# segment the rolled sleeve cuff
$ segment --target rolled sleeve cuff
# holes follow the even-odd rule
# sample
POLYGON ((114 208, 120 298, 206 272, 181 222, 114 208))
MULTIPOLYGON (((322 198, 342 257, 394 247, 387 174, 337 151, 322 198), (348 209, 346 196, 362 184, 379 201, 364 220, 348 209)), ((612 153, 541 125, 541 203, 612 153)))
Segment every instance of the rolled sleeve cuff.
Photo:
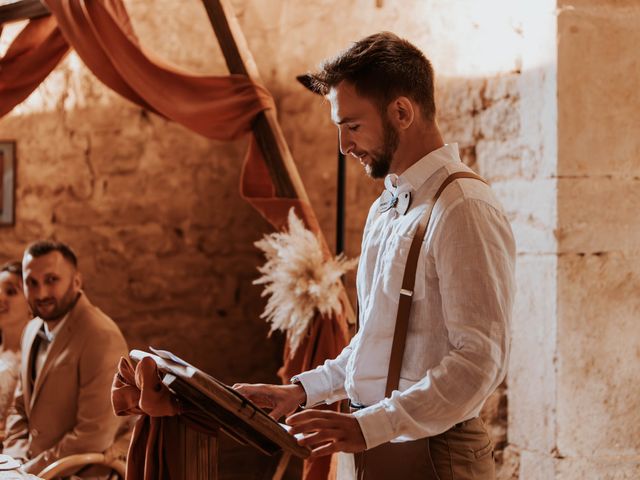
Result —
POLYGON ((305 391, 306 397, 305 407, 311 407, 321 403, 324 403, 331 393, 331 389, 322 372, 315 370, 309 371, 296 375, 297 380, 301 383, 305 391))
POLYGON ((376 447, 391 440, 396 437, 393 430, 391 422, 383 404, 379 403, 372 406, 359 410, 353 413, 359 424, 365 440, 368 449, 376 447))

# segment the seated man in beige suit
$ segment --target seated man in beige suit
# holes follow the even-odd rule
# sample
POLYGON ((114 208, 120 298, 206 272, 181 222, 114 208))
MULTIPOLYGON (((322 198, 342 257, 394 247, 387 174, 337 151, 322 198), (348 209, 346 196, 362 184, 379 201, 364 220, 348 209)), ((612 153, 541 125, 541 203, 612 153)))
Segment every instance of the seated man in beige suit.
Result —
POLYGON ((110 386, 120 358, 127 355, 127 346, 121 331, 111 319, 91 303, 81 289, 82 283, 75 254, 68 246, 58 242, 42 241, 31 245, 26 249, 23 259, 24 291, 35 318, 26 326, 22 340, 22 359, 20 379, 15 394, 15 403, 8 418, 3 453, 25 461, 24 470, 35 475, 48 465, 63 457, 73 454, 104 451, 111 445, 122 422, 112 411, 110 400, 110 386))

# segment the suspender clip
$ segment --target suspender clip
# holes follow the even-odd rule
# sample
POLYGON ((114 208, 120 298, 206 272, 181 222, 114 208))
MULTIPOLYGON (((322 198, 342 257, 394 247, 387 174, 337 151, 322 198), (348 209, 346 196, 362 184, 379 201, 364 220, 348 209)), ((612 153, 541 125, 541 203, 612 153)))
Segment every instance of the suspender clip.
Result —
POLYGON ((413 293, 413 291, 412 290, 408 290, 403 288, 403 289, 400 290, 400 294, 403 295, 410 297, 412 297, 413 293))

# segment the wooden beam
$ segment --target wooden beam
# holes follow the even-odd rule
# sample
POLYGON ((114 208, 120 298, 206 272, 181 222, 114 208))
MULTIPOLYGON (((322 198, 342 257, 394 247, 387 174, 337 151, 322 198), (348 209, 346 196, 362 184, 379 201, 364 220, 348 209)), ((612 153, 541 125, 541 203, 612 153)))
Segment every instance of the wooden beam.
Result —
MULTIPOLYGON (((274 110, 267 110, 257 116, 253 126, 253 130, 262 152, 278 197, 297 198, 309 202, 308 197, 298 173, 278 122, 274 110)), ((255 62, 247 45, 246 40, 231 6, 227 0, 202 0, 216 35, 230 73, 246 75, 258 84, 263 84, 255 62)))
MULTIPOLYGON (((310 205, 309 199, 275 114, 274 110, 266 110, 258 115, 252 127, 258 143, 262 152, 277 194, 280 197, 300 199, 310 205)), ((228 0, 202 0, 217 38, 230 73, 247 75, 251 80, 258 84, 263 85, 256 63, 248 47, 246 40, 232 8, 228 0)), ((341 294, 345 305, 347 320, 354 324, 355 314, 343 287, 341 294)), ((327 252, 330 252, 325 238, 320 231, 320 240, 323 244, 327 252)))
POLYGON ((1 5, 0 6, 0 24, 16 21, 31 19, 40 17, 50 15, 50 12, 46 6, 39 0, 18 0, 13 2, 1 5))

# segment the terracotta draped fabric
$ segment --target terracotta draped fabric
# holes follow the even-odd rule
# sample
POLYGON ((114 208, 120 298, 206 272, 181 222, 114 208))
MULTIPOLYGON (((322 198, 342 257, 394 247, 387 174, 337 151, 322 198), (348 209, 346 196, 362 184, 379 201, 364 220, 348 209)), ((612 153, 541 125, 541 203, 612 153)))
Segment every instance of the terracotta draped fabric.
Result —
POLYGON ((30 95, 51 72, 70 49, 52 16, 37 19, 31 20, 23 30, 18 34, 3 57, 0 58, 0 117, 5 115, 30 95))
POLYGON ((217 436, 219 426, 203 416, 197 410, 181 411, 171 397, 171 393, 162 382, 155 362, 150 358, 143 358, 134 369, 128 359, 122 358, 112 385, 112 404, 116 415, 140 415, 134 427, 127 457, 126 478, 133 480, 182 480, 184 470, 182 464, 183 459, 175 453, 181 450, 178 444, 178 436, 170 434, 174 415, 180 415, 180 420, 195 429, 210 436, 217 436))
MULTIPOLYGON (((31 21, 14 41, 4 57, 0 59, 0 117, 22 101, 40 84, 72 47, 98 79, 133 103, 174 121, 208 138, 219 140, 233 140, 251 132, 251 123, 259 112, 273 107, 273 102, 267 90, 241 75, 217 76, 196 76, 160 60, 145 50, 138 42, 122 0, 45 0, 53 16, 31 21)), ((320 229, 310 205, 295 199, 278 198, 255 138, 252 134, 242 170, 240 194, 278 230, 285 226, 289 209, 293 207, 309 228, 318 234, 320 229)), ((286 351, 281 376, 285 383, 291 375, 316 366, 326 359, 335 357, 347 343, 347 325, 344 317, 315 319, 308 337, 292 358, 286 351)), ((306 480, 319 480, 326 478, 322 461, 307 465, 306 480)), ((155 422, 149 421, 149 432, 156 432, 155 422)))
MULTIPOLYGON (((348 342, 348 332, 337 322, 332 318, 328 318, 317 314, 313 320, 307 336, 301 342, 297 350, 291 358, 289 358, 290 350, 289 345, 286 345, 284 355, 286 360, 278 373, 284 383, 288 383, 292 376, 303 371, 309 370, 323 363, 328 358, 334 358, 344 347, 348 342), (332 356, 327 357, 327 352, 337 352, 332 356)), ((323 480, 328 478, 331 470, 332 456, 325 456, 304 462, 303 471, 303 479, 308 480, 323 480)), ((315 407, 327 410, 339 410, 339 403, 315 407)), ((346 325, 346 319, 343 320, 346 325)))

